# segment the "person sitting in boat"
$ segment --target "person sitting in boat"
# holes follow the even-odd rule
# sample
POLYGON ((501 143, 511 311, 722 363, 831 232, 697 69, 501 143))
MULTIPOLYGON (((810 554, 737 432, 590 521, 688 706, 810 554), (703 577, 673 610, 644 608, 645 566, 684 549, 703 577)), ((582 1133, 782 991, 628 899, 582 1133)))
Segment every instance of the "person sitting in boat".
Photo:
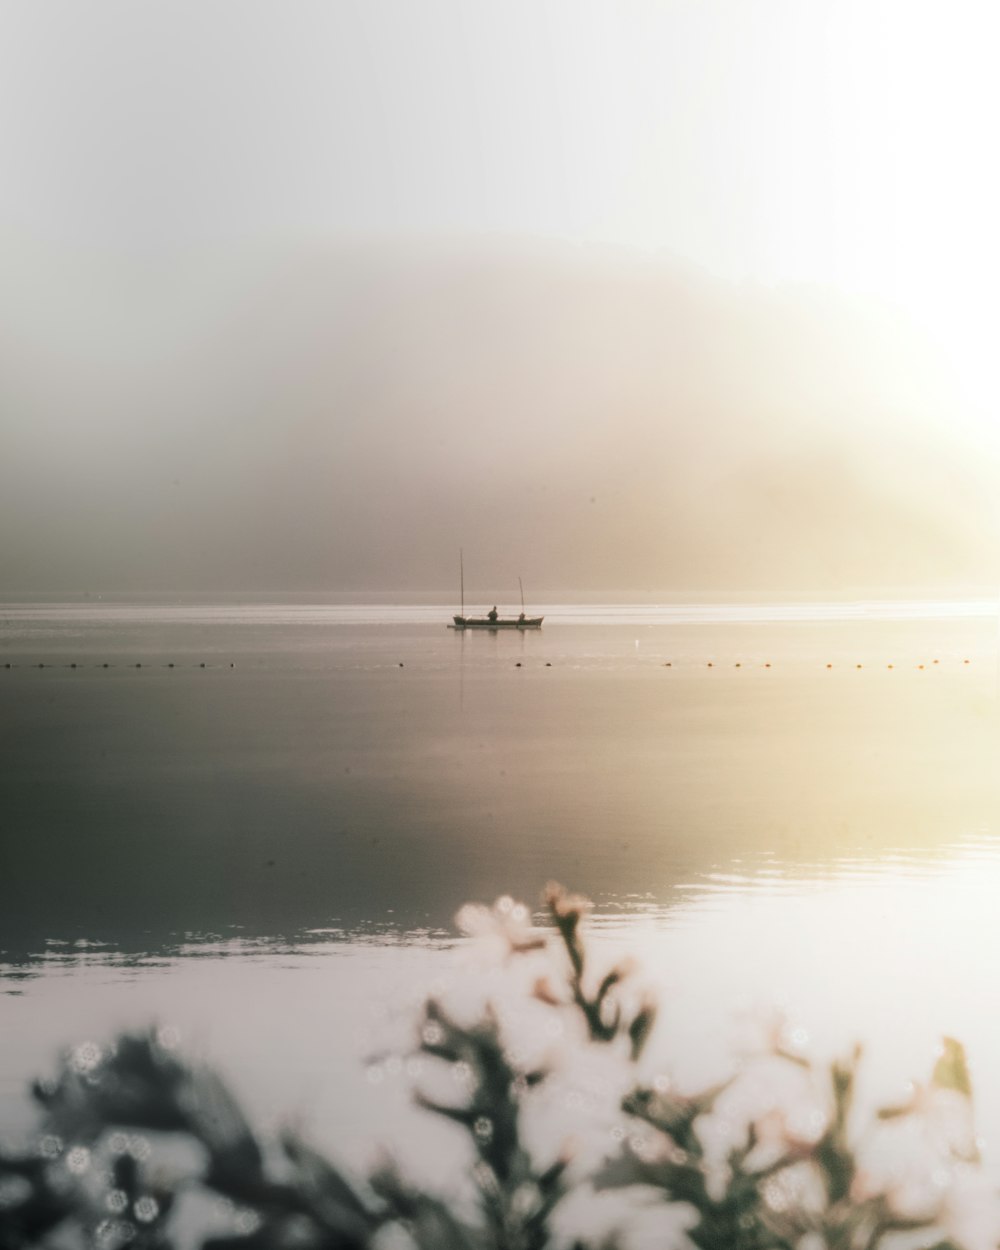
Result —
POLYGON ((498 613, 496 605, 494 605, 488 614, 488 619, 491 623, 498 621, 498 613))

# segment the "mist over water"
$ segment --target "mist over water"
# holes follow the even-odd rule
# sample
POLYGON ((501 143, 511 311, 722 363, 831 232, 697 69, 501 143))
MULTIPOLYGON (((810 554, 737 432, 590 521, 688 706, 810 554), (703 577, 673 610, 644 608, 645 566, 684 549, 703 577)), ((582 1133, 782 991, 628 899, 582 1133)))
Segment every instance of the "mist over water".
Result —
POLYGON ((410 1116, 405 1082, 375 1087, 358 1079, 366 1056, 405 1034, 407 1013, 425 994, 478 977, 452 920, 461 903, 509 893, 534 905, 553 876, 595 898, 597 942, 636 953, 667 1006, 663 1036, 681 1072, 714 1073, 737 1012, 781 1010, 804 1022, 822 1053, 864 1037, 883 1076, 921 1070, 938 1035, 957 1032, 968 1045, 984 1106, 1000 1105, 995 1014, 980 991, 983 956, 1000 938, 993 899, 1000 884, 997 626, 991 602, 536 604, 547 618, 540 633, 468 635, 446 629, 453 605, 208 601, 6 602, 0 616, 4 830, 0 850, 4 903, 0 934, 0 1107, 11 1130, 31 1122, 25 1081, 49 1069, 65 1043, 166 1019, 226 1069, 255 1112, 272 1117, 302 1108, 327 1147, 348 1158, 390 1139, 430 1176, 428 1126, 410 1116))
POLYGON ((668 905, 678 884, 690 887, 739 861, 749 880, 759 871, 825 875, 852 858, 873 863, 894 850, 931 857, 957 840, 994 832, 995 626, 990 603, 551 607, 541 634, 456 636, 442 607, 94 604, 7 608, 3 623, 6 789, 5 879, 14 883, 5 917, 5 949, 26 952, 48 938, 102 940, 136 951, 184 942, 189 934, 290 936, 314 926, 409 928, 446 926, 461 900, 513 891, 533 899, 548 876, 562 876, 609 903, 668 905))
POLYGON ((993 480, 998 451, 959 394, 945 359, 914 323, 876 303, 820 287, 733 285, 668 259, 539 241, 390 241, 196 250, 184 259, 42 253, 0 293, 0 322, 9 325, 15 369, 4 377, 6 411, 17 415, 0 473, 0 588, 19 592, 148 590, 169 585, 208 592, 447 587, 454 582, 458 541, 465 545, 470 583, 516 587, 519 574, 538 596, 632 586, 647 592, 806 591, 823 598, 906 586, 991 588, 999 524, 993 480), (27 294, 40 291, 44 314, 24 325, 27 294), (79 309, 103 309, 81 334, 79 309))
MULTIPOLYGON (((6 604, 2 616, 4 831, 0 852, 5 907, 0 932, 0 1099, 12 1125, 28 1122, 23 1087, 68 1041, 166 1017, 224 1061, 254 1107, 270 1116, 307 1097, 336 1151, 387 1135, 424 1147, 426 1129, 408 1126, 405 1091, 359 1089, 352 1075, 404 1004, 466 975, 452 917, 462 902, 510 893, 533 904, 551 876, 595 898, 598 941, 638 951, 671 1005, 667 1033, 682 1066, 705 1062, 732 1009, 780 1006, 807 1020, 822 1047, 845 1044, 858 1032, 886 1048, 906 1019, 913 1068, 941 1031, 960 1031, 974 1058, 992 1043, 993 1015, 975 990, 979 955, 998 939, 991 894, 1000 881, 996 617, 990 602, 537 605, 547 616, 539 634, 462 635, 446 628, 451 606, 184 601, 6 604), (278 1049, 296 1060, 287 1072, 272 1063, 278 1049)), ((984 1060, 979 1089, 991 1091, 995 1075, 984 1060)))

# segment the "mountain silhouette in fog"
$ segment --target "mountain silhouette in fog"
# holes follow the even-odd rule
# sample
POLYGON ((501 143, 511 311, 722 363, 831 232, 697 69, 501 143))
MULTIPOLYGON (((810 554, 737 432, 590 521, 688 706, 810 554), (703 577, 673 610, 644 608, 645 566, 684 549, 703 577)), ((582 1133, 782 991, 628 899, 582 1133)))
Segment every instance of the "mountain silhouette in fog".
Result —
POLYGON ((561 589, 834 590, 838 587, 989 584, 999 524, 992 479, 996 459, 918 333, 888 311, 815 287, 734 287, 665 260, 546 243, 396 244, 289 251, 218 251, 131 262, 66 253, 13 258, 0 312, 1 402, 15 451, 0 463, 0 588, 25 590, 64 587, 317 590, 451 587, 460 543, 472 559, 476 582, 515 586, 520 573, 536 599, 561 589))

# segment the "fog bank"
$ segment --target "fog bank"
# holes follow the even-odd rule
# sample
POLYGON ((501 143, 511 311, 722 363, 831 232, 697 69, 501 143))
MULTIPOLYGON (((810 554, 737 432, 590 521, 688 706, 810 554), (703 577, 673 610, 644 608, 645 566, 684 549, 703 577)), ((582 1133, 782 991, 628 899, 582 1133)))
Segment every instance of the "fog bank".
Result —
POLYGON ((995 449, 963 411, 942 364, 898 313, 818 287, 732 285, 661 257, 537 241, 409 242, 382 240, 335 247, 189 249, 136 256, 51 248, 2 257, 8 280, 0 297, 0 389, 6 453, 0 461, 0 589, 367 590, 448 587, 462 545, 480 581, 515 584, 520 573, 541 596, 560 587, 834 592, 845 587, 992 585, 996 567, 995 449))

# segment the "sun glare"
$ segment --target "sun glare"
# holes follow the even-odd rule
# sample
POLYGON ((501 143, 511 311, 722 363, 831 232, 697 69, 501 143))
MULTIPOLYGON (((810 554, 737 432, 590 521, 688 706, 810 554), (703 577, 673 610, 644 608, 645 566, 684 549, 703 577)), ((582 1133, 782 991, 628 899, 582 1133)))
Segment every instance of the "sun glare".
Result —
POLYGON ((996 224, 1000 207, 1000 178, 989 155, 1000 92, 989 54, 1000 31, 1000 16, 986 6, 960 6, 943 21, 940 10, 896 4, 850 10, 833 45, 840 60, 833 114, 838 163, 842 171, 844 215, 839 246, 844 279, 895 300, 930 331, 948 355, 967 399, 984 412, 996 408, 997 388, 993 359, 1000 260, 996 224))

